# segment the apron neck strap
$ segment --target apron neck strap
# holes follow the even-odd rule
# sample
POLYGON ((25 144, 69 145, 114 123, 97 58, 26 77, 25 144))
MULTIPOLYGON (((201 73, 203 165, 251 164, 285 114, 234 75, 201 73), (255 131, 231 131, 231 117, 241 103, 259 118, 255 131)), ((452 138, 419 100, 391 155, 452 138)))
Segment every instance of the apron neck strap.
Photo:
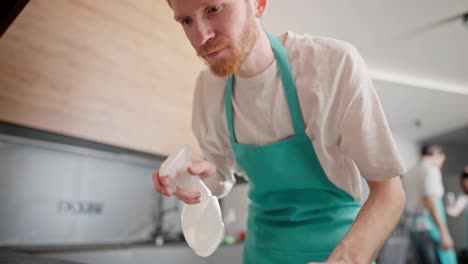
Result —
POLYGON ((304 121, 301 110, 299 100, 297 95, 297 91, 294 79, 287 55, 284 47, 281 41, 280 37, 267 32, 277 63, 278 68, 280 73, 285 94, 288 104, 296 135, 305 133, 305 128, 304 121))
POLYGON ((232 74, 231 76, 229 76, 226 83, 225 98, 226 113, 228 130, 229 130, 230 139, 231 143, 237 143, 237 138, 236 140, 235 132, 233 127, 232 108, 232 97, 233 83, 234 79, 232 74))

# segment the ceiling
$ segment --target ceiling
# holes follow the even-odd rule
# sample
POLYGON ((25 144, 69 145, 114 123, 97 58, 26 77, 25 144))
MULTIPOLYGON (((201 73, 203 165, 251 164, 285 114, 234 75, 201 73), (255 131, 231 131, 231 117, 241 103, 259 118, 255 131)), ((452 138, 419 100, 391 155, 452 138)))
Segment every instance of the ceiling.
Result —
MULTIPOLYGON (((468 65, 468 26, 463 25, 462 19, 449 19, 468 12, 468 1, 464 0, 441 1, 437 0, 390 1, 376 0, 291 0, 287 1, 271 0, 263 21, 265 29, 277 33, 289 30, 342 39, 350 42, 358 48, 367 63, 388 118, 390 125, 394 131, 414 139, 421 140, 455 130, 468 125, 468 65), (422 125, 418 128, 414 124, 415 120, 420 120, 422 125)), ((461 136, 460 140, 468 142, 468 137, 461 136)))
MULTIPOLYGON (((468 95, 462 95, 454 93, 399 84, 378 80, 374 80, 374 84, 383 106, 388 120, 392 130, 399 134, 415 140, 424 140, 430 137, 441 135, 468 125, 468 95)), ((468 137, 463 140, 468 140, 468 137)))

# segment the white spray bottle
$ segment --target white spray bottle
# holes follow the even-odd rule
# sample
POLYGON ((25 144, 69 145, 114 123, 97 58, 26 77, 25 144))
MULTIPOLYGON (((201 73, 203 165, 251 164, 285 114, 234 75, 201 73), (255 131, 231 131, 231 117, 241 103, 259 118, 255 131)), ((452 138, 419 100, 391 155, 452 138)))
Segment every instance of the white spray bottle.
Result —
POLYGON ((169 187, 172 193, 176 192, 177 187, 189 191, 197 191, 201 193, 200 203, 192 205, 184 204, 181 214, 181 220, 183 232, 188 245, 194 250, 197 255, 204 257, 211 255, 217 248, 223 239, 225 232, 220 206, 217 199, 199 177, 193 176, 188 173, 187 169, 191 164, 192 151, 191 147, 187 145, 183 145, 179 150, 170 155, 162 164, 159 173, 161 177, 168 176, 170 183, 169 187))

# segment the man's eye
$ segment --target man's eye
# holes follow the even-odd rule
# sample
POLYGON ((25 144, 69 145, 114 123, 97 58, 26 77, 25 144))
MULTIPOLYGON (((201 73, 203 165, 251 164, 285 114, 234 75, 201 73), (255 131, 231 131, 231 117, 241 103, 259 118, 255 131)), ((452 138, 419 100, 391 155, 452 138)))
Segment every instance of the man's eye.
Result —
POLYGON ((186 25, 191 24, 192 20, 191 18, 187 17, 188 18, 184 18, 180 20, 180 22, 182 25, 186 25))
POLYGON ((218 5, 210 7, 207 9, 207 14, 210 14, 218 12, 221 10, 221 5, 218 5))

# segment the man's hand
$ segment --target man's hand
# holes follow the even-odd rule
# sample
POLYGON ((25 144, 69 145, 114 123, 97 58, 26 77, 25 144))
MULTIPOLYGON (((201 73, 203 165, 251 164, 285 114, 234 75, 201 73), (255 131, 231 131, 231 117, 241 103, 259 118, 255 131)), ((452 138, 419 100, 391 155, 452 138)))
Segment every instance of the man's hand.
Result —
POLYGON ((454 243, 452 238, 448 230, 443 230, 441 233, 441 245, 440 245, 443 250, 449 250, 453 248, 454 247, 454 243))
MULTIPOLYGON (((209 162, 204 160, 198 161, 193 161, 191 166, 187 170, 189 174, 200 177, 202 179, 206 178, 216 173, 216 169, 214 165, 209 162)), ((160 177, 159 170, 153 173, 153 183, 156 191, 168 197, 172 196, 169 186, 169 181, 168 176, 160 177)), ((177 187, 175 194, 178 198, 188 204, 196 204, 200 202, 201 192, 193 192, 181 189, 182 188, 177 187)))
POLYGON ((437 205, 437 198, 435 197, 429 196, 425 196, 424 198, 424 202, 426 207, 429 211, 441 235, 440 246, 442 249, 447 250, 452 249, 454 245, 453 246, 454 243, 449 231, 449 230, 446 224, 442 219, 442 213, 439 209, 437 205))

